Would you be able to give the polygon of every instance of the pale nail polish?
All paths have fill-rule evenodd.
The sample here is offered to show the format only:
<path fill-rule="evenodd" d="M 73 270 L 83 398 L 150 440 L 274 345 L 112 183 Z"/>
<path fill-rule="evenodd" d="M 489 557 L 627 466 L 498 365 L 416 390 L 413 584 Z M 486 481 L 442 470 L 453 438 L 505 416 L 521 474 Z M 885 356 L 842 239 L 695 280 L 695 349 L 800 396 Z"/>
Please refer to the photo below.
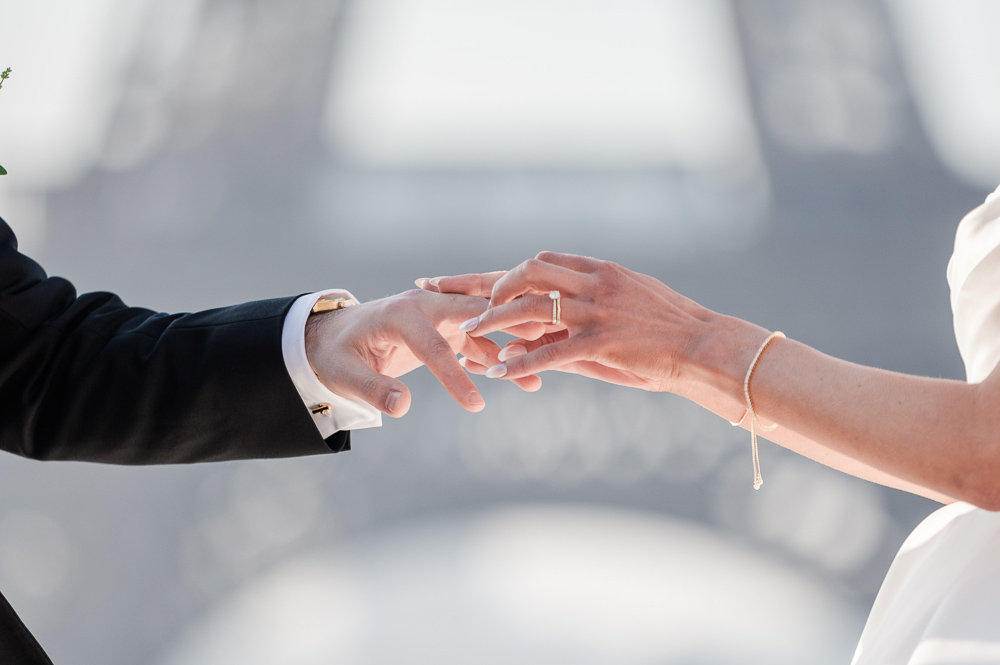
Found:
<path fill-rule="evenodd" d="M 483 398 L 478 391 L 472 391 L 469 395 L 469 401 L 470 405 L 477 406 L 483 405 L 485 403 Z"/>
<path fill-rule="evenodd" d="M 426 287 L 430 280 L 426 278 L 417 278 L 414 282 L 417 287 L 422 289 Z"/>
<path fill-rule="evenodd" d="M 443 277 L 436 277 L 429 280 L 429 284 L 435 287 L 436 289 L 439 285 L 440 281 Z"/>
<path fill-rule="evenodd" d="M 463 322 L 459 327 L 459 332 L 469 332 L 476 329 L 479 324 L 479 317 L 474 317 Z"/>
<path fill-rule="evenodd" d="M 464 357 L 460 357 L 462 358 L 459 358 L 459 364 L 464 368 L 466 368 L 468 358 Z"/>
<path fill-rule="evenodd" d="M 505 364 L 501 363 L 494 366 L 488 369 L 484 375 L 488 378 L 501 378 L 507 374 L 507 368 Z"/>
<path fill-rule="evenodd" d="M 511 358 L 527 353 L 527 350 L 525 346 L 517 344 L 505 347 L 498 353 L 498 359 L 502 362 L 504 362 Z"/>

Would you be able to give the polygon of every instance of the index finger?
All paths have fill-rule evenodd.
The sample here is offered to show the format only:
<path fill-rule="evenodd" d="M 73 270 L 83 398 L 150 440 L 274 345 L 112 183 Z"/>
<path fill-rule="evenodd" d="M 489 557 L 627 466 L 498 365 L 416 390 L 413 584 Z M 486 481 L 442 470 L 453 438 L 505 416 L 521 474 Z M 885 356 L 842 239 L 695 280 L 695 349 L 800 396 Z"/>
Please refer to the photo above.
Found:
<path fill-rule="evenodd" d="M 465 409 L 472 412 L 481 411 L 486 404 L 472 381 L 460 365 L 455 354 L 450 345 L 431 323 L 422 317 L 418 316 L 398 327 L 399 333 L 410 350 L 419 361 L 426 365 L 453 398 Z"/>
<path fill-rule="evenodd" d="M 445 323 L 457 324 L 470 318 L 481 314 L 487 309 L 488 301 L 483 297 L 444 293 L 428 292 L 414 289 L 406 293 L 415 299 L 418 308 L 424 317 L 428 321 L 436 328 Z"/>
<path fill-rule="evenodd" d="M 494 271 L 485 273 L 474 273 L 428 279 L 421 278 L 414 282 L 421 288 L 433 292 L 459 294 L 489 298 L 495 284 L 507 271 Z"/>

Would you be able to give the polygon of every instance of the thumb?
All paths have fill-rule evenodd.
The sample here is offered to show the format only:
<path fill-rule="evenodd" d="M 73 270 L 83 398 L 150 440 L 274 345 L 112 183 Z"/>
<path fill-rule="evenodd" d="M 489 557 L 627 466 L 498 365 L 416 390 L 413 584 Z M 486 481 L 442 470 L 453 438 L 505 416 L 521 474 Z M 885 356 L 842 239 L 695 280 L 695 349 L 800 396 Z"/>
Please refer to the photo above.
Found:
<path fill-rule="evenodd" d="M 359 359 L 352 359 L 351 361 L 343 362 L 329 378 L 321 377 L 322 381 L 331 391 L 344 396 L 359 398 L 387 415 L 399 418 L 407 413 L 411 403 L 411 394 L 406 385 L 396 379 L 380 374 Z"/>

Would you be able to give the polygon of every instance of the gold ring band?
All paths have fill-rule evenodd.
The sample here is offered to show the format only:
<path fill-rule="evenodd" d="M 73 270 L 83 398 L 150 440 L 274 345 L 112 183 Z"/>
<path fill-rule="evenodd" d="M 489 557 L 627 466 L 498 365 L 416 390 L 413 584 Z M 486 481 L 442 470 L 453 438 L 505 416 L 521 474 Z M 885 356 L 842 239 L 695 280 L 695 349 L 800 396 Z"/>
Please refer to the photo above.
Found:
<path fill-rule="evenodd" d="M 557 290 L 553 290 L 549 292 L 549 297 L 552 301 L 552 314 L 551 321 L 552 325 L 558 325 L 561 321 L 561 293 Z"/>

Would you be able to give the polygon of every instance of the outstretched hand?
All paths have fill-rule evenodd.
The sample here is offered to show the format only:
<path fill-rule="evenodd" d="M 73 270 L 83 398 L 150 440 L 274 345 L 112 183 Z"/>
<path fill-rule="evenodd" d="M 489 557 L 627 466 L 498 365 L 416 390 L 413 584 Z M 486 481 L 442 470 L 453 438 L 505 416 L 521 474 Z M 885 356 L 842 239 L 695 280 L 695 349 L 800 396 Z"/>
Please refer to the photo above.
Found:
<path fill-rule="evenodd" d="M 459 293 L 490 298 L 490 309 L 464 323 L 462 328 L 477 338 L 497 330 L 517 331 L 521 338 L 510 342 L 499 355 L 500 363 L 488 367 L 472 359 L 464 364 L 469 371 L 495 377 L 517 379 L 548 370 L 572 372 L 613 383 L 657 391 L 675 391 L 690 363 L 689 356 L 710 319 L 719 316 L 677 293 L 652 277 L 634 272 L 612 262 L 574 255 L 544 252 L 509 271 L 417 280 L 420 287 L 444 293 Z M 561 293 L 561 322 L 552 325 L 552 304 L 548 293 L 554 289 Z"/>
<path fill-rule="evenodd" d="M 425 364 L 459 404 L 468 411 L 477 412 L 485 407 L 483 398 L 454 355 L 459 352 L 479 366 L 498 362 L 499 346 L 489 339 L 472 337 L 459 330 L 460 323 L 485 311 L 488 301 L 482 297 L 431 293 L 419 290 L 411 290 L 393 296 L 338 310 L 310 316 L 306 326 L 305 339 L 307 357 L 319 380 L 333 392 L 344 396 L 360 398 L 386 414 L 395 417 L 403 416 L 410 407 L 411 397 L 409 389 L 395 378 Z M 527 389 L 537 389 L 538 379 L 519 382 Z"/>

